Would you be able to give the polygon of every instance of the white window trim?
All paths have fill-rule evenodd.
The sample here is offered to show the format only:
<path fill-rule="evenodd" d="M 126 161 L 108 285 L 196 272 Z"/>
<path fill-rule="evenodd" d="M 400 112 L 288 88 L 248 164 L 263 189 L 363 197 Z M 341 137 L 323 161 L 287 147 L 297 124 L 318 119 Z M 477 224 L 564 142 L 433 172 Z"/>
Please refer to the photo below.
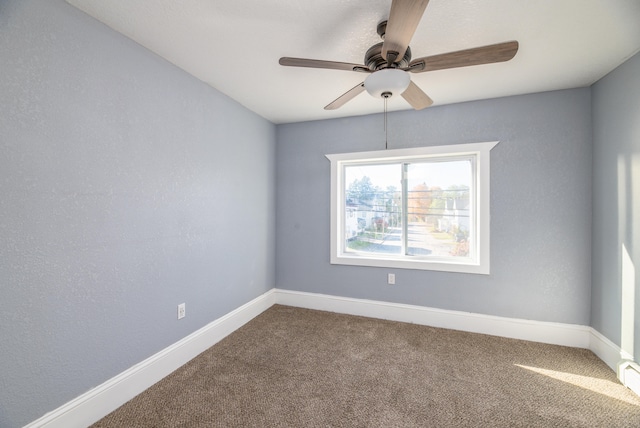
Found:
<path fill-rule="evenodd" d="M 487 142 L 377 151 L 333 154 L 325 155 L 331 161 L 331 195 L 330 260 L 331 264 L 441 271 L 478 274 L 490 274 L 490 151 L 499 141 Z M 450 156 L 476 155 L 476 223 L 476 259 L 470 263 L 467 258 L 464 262 L 449 259 L 442 261 L 431 259 L 410 260 L 384 255 L 357 255 L 344 252 L 342 240 L 337 238 L 344 236 L 343 220 L 339 210 L 344 211 L 344 188 L 342 168 L 344 164 L 359 161 L 370 163 L 378 161 L 391 162 L 401 162 L 421 158 Z"/>

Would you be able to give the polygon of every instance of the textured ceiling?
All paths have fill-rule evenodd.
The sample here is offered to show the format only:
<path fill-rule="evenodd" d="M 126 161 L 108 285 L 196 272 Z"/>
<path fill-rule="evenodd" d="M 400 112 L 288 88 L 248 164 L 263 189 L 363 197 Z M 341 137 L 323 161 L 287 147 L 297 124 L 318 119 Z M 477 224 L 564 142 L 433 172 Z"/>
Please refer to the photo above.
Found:
<path fill-rule="evenodd" d="M 66 0 L 70 3 L 224 93 L 275 124 L 374 113 L 383 111 L 383 102 L 363 93 L 336 111 L 324 111 L 324 106 L 363 80 L 366 75 L 355 72 L 286 67 L 278 65 L 278 59 L 283 56 L 361 63 L 368 47 L 381 41 L 376 32 L 376 23 L 388 17 L 391 0 L 115 0 Z M 586 86 L 592 84 L 640 50 L 640 0 L 431 0 L 410 44 L 414 58 L 512 40 L 520 41 L 520 50 L 510 62 L 414 74 L 410 76 L 438 105 L 504 96 Z M 399 96 L 389 101 L 389 110 L 410 109 L 409 105 Z"/>

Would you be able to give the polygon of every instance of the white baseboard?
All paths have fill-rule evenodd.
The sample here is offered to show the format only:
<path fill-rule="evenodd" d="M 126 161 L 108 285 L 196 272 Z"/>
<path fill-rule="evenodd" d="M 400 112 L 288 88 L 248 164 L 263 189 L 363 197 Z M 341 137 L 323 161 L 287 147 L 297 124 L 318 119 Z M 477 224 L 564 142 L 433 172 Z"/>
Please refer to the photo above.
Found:
<path fill-rule="evenodd" d="M 616 345 L 600 333 L 594 329 L 591 329 L 591 333 L 590 342 L 588 348 L 593 352 L 611 368 L 616 371 L 619 364 L 622 360 L 633 360 L 633 357 L 627 353 L 623 351 Z"/>
<path fill-rule="evenodd" d="M 619 363 L 618 368 L 618 376 L 621 382 L 635 393 L 640 396 L 640 365 L 639 365 L 633 361 L 624 361 L 624 360 Z"/>
<path fill-rule="evenodd" d="M 183 365 L 270 307 L 275 303 L 275 290 L 273 289 L 205 326 L 145 360 L 128 369 L 111 379 L 29 424 L 24 428 L 56 428 L 85 427 L 97 421 L 103 417 Z"/>
<path fill-rule="evenodd" d="M 585 348 L 589 348 L 590 340 L 590 327 L 575 325 L 510 318 L 410 305 L 368 300 L 276 289 L 276 302 L 284 305 L 356 315 L 451 329 L 566 346 Z"/>
<path fill-rule="evenodd" d="M 277 289 L 273 289 L 211 323 L 93 389 L 29 424 L 25 428 L 52 428 L 85 427 L 95 422 L 177 369 L 270 307 L 276 304 L 425 325 L 566 346 L 590 349 L 620 376 L 621 361 L 632 364 L 633 358 L 591 327 L 577 325 L 526 320 L 431 308 L 418 306 Z"/>

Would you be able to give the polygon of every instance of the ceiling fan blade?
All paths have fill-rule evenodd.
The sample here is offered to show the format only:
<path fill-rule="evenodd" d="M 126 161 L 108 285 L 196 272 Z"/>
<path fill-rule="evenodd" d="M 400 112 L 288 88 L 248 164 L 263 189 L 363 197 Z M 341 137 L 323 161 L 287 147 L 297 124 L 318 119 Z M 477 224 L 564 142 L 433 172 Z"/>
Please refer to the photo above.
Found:
<path fill-rule="evenodd" d="M 453 52 L 425 57 L 419 58 L 412 61 L 405 70 L 416 73 L 445 69 L 477 65 L 507 61 L 513 58 L 518 50 L 519 44 L 516 40 L 507 42 L 490 45 Z"/>
<path fill-rule="evenodd" d="M 354 87 L 323 108 L 326 110 L 334 110 L 339 108 L 345 104 L 349 101 L 354 98 L 365 90 L 364 81 Z"/>
<path fill-rule="evenodd" d="M 393 0 L 391 6 L 389 18 L 387 22 L 382 49 L 382 57 L 391 62 L 400 61 L 403 57 L 427 6 L 429 0 Z"/>
<path fill-rule="evenodd" d="M 433 100 L 425 93 L 414 83 L 411 81 L 408 87 L 401 95 L 414 109 L 419 110 L 428 107 L 433 104 Z"/>
<path fill-rule="evenodd" d="M 283 57 L 279 59 L 279 64 L 285 66 L 303 67 L 340 70 L 366 72 L 369 73 L 372 72 L 364 65 L 340 62 L 309 59 L 299 58 Z"/>

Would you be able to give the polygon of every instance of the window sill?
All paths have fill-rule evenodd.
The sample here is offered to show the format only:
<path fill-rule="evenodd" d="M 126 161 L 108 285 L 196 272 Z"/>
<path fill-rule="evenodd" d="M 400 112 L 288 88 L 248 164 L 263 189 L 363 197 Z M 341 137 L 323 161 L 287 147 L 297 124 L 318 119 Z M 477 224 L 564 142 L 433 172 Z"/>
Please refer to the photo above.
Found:
<path fill-rule="evenodd" d="M 444 261 L 415 259 L 417 260 L 407 260 L 405 256 L 401 259 L 397 259 L 386 257 L 382 257 L 370 256 L 364 257 L 356 255 L 343 255 L 331 257 L 331 264 L 342 265 L 376 267 L 400 269 L 406 269 L 436 271 L 440 271 L 458 273 L 479 274 L 490 275 L 488 260 L 483 264 L 468 262 Z"/>

